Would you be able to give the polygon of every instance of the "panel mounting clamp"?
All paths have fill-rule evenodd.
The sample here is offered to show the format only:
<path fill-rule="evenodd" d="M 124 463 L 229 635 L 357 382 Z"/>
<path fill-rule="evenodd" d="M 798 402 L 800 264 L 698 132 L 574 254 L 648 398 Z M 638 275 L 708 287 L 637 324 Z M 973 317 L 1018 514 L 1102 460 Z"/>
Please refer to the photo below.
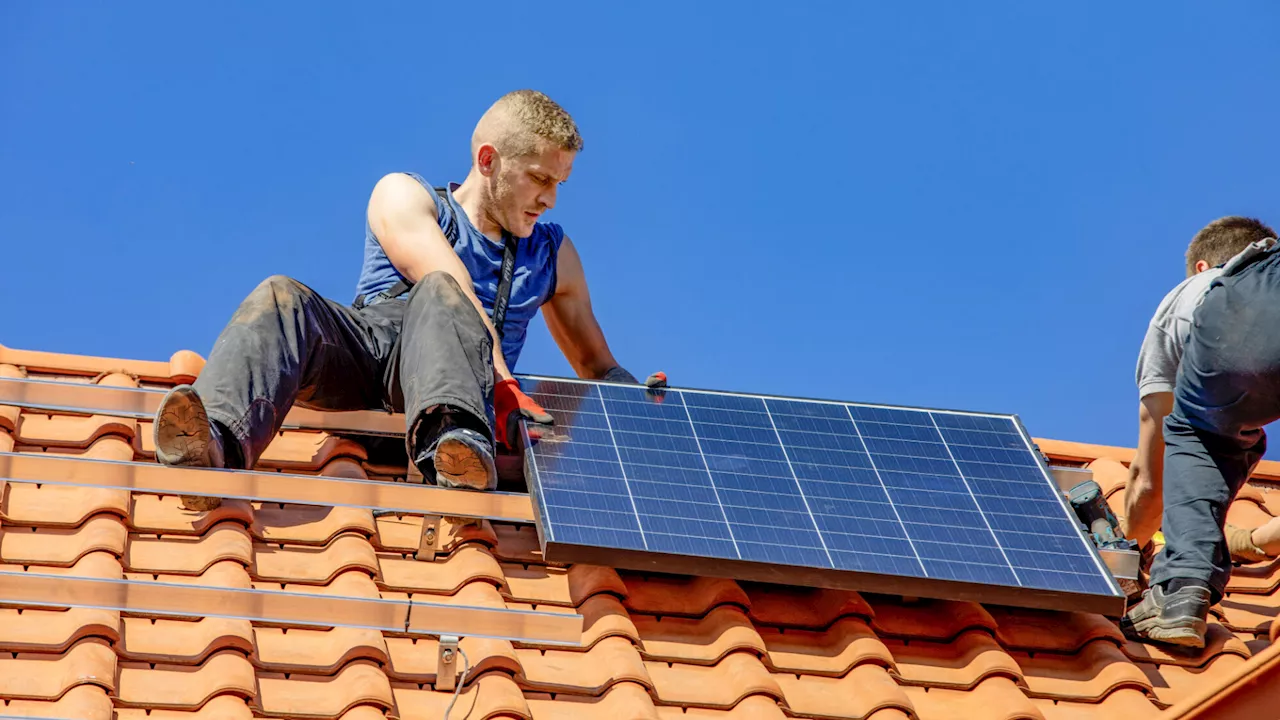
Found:
<path fill-rule="evenodd" d="M 457 683 L 457 662 L 459 637 L 452 635 L 442 635 L 439 640 L 438 661 L 435 687 L 437 691 L 449 692 L 455 690 Z"/>

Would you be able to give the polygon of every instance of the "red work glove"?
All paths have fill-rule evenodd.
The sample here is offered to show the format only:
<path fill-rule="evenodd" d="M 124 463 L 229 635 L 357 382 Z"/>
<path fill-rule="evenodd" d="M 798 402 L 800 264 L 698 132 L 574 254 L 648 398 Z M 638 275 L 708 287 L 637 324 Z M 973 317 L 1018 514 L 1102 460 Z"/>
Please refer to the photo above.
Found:
<path fill-rule="evenodd" d="M 521 390 L 517 380 L 513 378 L 498 382 L 494 388 L 495 433 L 496 439 L 510 449 L 518 448 L 519 418 L 526 419 L 531 437 L 535 439 L 540 436 L 542 430 L 550 430 L 555 418 Z"/>

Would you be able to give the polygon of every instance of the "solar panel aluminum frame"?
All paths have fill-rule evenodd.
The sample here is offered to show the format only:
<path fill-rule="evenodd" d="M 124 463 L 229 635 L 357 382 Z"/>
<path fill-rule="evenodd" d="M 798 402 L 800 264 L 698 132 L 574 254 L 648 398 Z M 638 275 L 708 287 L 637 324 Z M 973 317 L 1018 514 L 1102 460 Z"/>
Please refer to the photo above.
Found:
<path fill-rule="evenodd" d="M 718 577 L 759 582 L 905 596 L 955 600 L 1047 610 L 1071 610 L 1093 612 L 1118 619 L 1126 611 L 1127 598 L 1062 494 L 1054 485 L 1054 496 L 1100 575 L 1105 578 L 1113 596 L 991 584 L 929 577 L 916 577 L 843 569 L 832 569 L 727 558 L 705 557 L 649 550 L 636 550 L 563 542 L 549 537 L 546 528 L 551 526 L 533 454 L 526 450 L 534 446 L 526 425 L 521 420 L 520 431 L 524 450 L 524 471 L 533 505 L 537 534 L 544 558 L 552 563 L 582 563 L 650 573 Z M 674 391 L 875 408 L 944 413 L 1010 419 L 1049 484 L 1053 481 L 1049 468 L 1018 415 L 780 396 L 680 387 Z M 520 380 L 560 382 L 636 387 L 630 384 L 522 374 Z"/>

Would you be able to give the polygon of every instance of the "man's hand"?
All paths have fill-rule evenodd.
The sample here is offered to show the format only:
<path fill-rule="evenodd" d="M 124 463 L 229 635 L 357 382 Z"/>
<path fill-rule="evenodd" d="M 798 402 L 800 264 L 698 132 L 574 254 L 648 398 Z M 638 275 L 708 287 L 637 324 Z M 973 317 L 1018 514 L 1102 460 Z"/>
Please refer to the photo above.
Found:
<path fill-rule="evenodd" d="M 555 421 L 552 416 L 521 390 L 517 380 L 511 378 L 497 382 L 494 391 L 495 423 L 495 438 L 509 449 L 518 448 L 517 438 L 520 418 L 526 419 L 531 437 L 535 439 L 541 436 L 542 432 L 550 430 Z"/>

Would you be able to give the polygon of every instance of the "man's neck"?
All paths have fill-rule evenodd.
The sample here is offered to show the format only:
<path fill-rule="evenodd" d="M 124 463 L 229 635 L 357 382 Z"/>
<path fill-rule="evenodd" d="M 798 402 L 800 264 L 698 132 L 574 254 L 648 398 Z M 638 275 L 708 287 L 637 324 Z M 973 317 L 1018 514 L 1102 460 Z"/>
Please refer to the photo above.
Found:
<path fill-rule="evenodd" d="M 489 204 L 489 194 L 488 189 L 485 185 L 485 178 L 473 170 L 452 194 L 473 225 L 483 234 L 493 240 L 499 242 L 503 241 L 503 229 L 488 210 Z"/>

